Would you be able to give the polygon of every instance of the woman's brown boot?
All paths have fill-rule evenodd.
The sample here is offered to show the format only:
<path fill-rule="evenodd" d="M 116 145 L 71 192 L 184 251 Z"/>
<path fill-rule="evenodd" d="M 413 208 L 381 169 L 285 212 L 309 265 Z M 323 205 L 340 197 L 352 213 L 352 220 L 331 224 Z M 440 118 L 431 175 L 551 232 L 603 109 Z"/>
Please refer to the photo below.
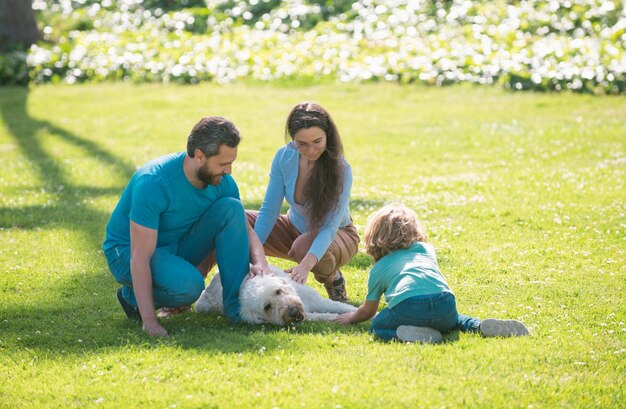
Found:
<path fill-rule="evenodd" d="M 323 284 L 327 292 L 330 299 L 333 300 L 343 302 L 347 302 L 348 300 L 346 288 L 346 283 L 344 278 L 339 270 L 336 270 L 336 274 L 333 274 L 333 277 Z"/>

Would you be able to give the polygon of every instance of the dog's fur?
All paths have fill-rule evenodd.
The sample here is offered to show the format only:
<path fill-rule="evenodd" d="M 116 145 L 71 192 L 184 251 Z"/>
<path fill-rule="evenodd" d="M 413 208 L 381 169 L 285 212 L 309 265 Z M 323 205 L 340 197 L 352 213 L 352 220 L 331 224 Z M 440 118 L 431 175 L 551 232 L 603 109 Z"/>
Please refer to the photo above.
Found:
<path fill-rule="evenodd" d="M 240 316 L 244 322 L 256 324 L 263 323 L 270 323 L 278 325 L 288 325 L 293 322 L 299 322 L 304 320 L 317 321 L 329 321 L 342 313 L 351 312 L 357 310 L 354 306 L 324 298 L 317 291 L 311 287 L 294 282 L 283 270 L 275 266 L 271 266 L 271 275 L 262 276 L 246 277 L 242 283 L 240 291 Z M 217 312 L 223 315 L 222 283 L 218 272 L 196 302 L 196 312 L 201 313 Z"/>

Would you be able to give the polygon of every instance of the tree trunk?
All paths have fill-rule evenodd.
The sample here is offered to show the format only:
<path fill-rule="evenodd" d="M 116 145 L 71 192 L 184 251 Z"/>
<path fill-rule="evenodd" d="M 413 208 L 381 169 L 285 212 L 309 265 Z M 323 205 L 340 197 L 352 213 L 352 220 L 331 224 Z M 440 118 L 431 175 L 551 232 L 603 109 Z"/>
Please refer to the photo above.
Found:
<path fill-rule="evenodd" d="M 23 48 L 24 50 L 41 38 L 36 22 L 32 6 L 31 0 L 0 0 L 0 53 L 16 46 Z"/>

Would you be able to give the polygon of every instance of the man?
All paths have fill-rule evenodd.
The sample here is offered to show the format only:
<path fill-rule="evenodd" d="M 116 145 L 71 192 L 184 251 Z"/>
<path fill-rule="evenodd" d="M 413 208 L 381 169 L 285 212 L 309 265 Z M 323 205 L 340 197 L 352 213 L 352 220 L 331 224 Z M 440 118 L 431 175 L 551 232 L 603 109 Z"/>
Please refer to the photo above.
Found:
<path fill-rule="evenodd" d="M 153 336 L 166 336 L 167 332 L 158 322 L 155 309 L 166 307 L 178 307 L 190 305 L 197 300 L 204 288 L 204 279 L 198 267 L 211 252 L 215 251 L 223 285 L 224 312 L 228 319 L 235 322 L 239 321 L 239 287 L 248 270 L 251 275 L 268 273 L 269 269 L 260 241 L 247 222 L 237 186 L 230 174 L 241 137 L 233 123 L 221 117 L 205 117 L 195 125 L 188 138 L 187 151 L 164 156 L 147 163 L 135 173 L 123 193 L 107 225 L 103 249 L 113 276 L 122 286 L 117 292 L 117 298 L 128 318 L 142 321 L 144 331 Z"/>

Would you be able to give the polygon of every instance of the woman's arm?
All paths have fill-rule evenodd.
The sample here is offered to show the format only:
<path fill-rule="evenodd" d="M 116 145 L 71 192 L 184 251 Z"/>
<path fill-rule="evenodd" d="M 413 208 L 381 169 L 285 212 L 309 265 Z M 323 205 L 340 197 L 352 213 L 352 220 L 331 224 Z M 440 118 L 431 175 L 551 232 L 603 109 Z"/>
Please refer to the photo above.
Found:
<path fill-rule="evenodd" d="M 292 279 L 301 284 L 305 284 L 309 273 L 322 257 L 334 239 L 344 214 L 349 207 L 349 201 L 352 182 L 352 176 L 351 169 L 347 161 L 345 164 L 342 191 L 339 197 L 338 206 L 327 217 L 322 227 L 313 241 L 307 254 L 298 265 L 289 270 Z"/>
<path fill-rule="evenodd" d="M 342 324 L 347 324 L 356 323 L 368 320 L 373 317 L 376 313 L 379 305 L 379 301 L 365 301 L 355 312 L 342 314 L 332 321 Z"/>

